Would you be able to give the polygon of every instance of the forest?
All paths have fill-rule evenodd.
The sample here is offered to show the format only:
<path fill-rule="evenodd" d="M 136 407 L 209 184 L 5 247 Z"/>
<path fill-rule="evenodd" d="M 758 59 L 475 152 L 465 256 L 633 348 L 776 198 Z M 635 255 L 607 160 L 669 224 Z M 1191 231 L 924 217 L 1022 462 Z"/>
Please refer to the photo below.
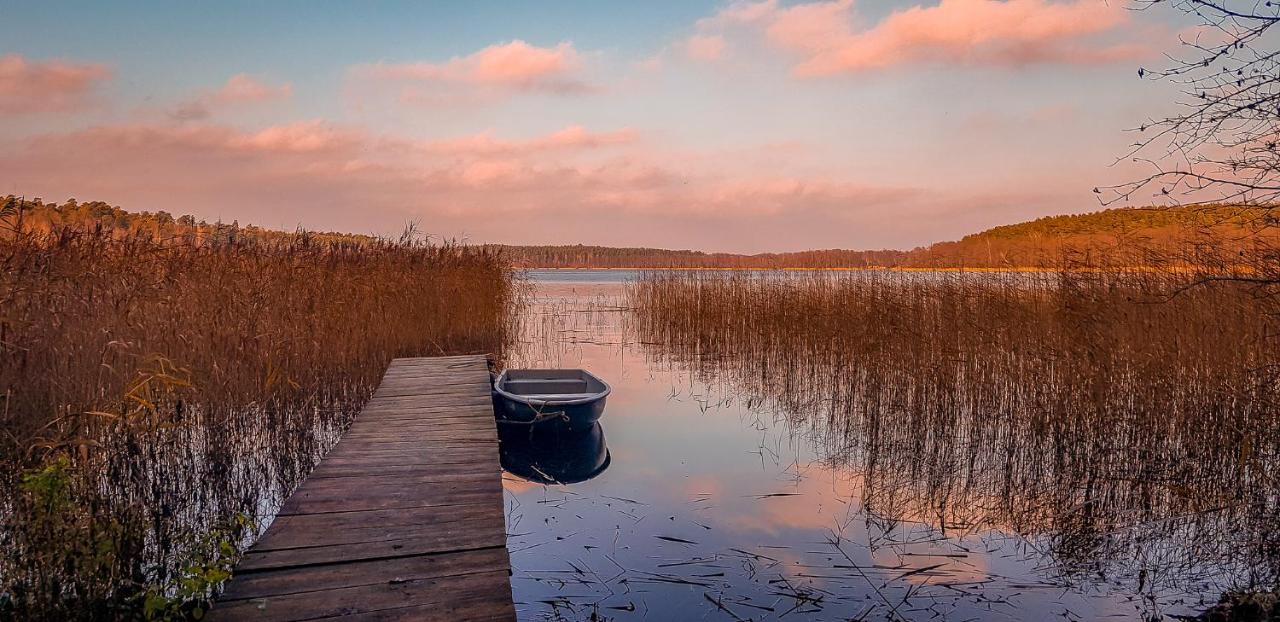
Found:
<path fill-rule="evenodd" d="M 962 237 L 908 250 L 819 249 L 796 252 L 744 254 L 636 247 L 612 247 L 592 245 L 479 245 L 483 250 L 500 252 L 516 268 L 618 269 L 657 268 L 790 269 L 957 268 L 1000 269 L 1034 269 L 1058 267 L 1065 256 L 1115 255 L 1121 249 L 1160 253 L 1162 265 L 1170 256 L 1210 248 L 1221 254 L 1250 253 L 1274 247 L 1280 240 L 1280 216 L 1267 208 L 1214 204 L 1208 205 L 1108 209 L 1087 213 L 1051 216 L 996 227 Z M 293 234 L 237 223 L 208 222 L 187 214 L 175 216 L 166 210 L 131 212 L 101 201 L 52 203 L 9 196 L 3 198 L 5 209 L 19 210 L 27 228 L 48 231 L 62 227 L 99 227 L 116 234 L 146 233 L 194 240 L 250 238 L 272 239 Z M 375 236 L 345 233 L 307 232 L 314 239 L 368 244 L 376 240 Z M 430 233 L 430 222 L 406 227 Z"/>

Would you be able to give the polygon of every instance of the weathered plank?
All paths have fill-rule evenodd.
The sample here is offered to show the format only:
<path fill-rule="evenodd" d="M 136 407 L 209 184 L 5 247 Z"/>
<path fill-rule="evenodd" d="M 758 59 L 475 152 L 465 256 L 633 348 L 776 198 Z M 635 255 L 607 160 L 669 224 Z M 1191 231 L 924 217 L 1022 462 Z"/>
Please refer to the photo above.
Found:
<path fill-rule="evenodd" d="M 340 617 L 355 620 L 514 620 L 500 470 L 486 360 L 480 356 L 453 356 L 393 360 L 373 397 L 339 443 L 291 495 L 268 530 L 244 556 L 210 615 L 216 620 L 305 620 Z"/>
<path fill-rule="evenodd" d="M 296 593 L 230 601 L 225 604 L 225 614 L 235 619 L 286 621 L 338 617 L 349 619 L 398 619 L 439 620 L 514 619 L 512 615 L 505 618 L 493 617 L 514 607 L 492 598 L 492 583 L 508 582 L 508 570 L 374 583 L 352 587 L 334 588 L 321 591 Z M 413 608 L 417 613 L 407 618 L 399 609 Z M 213 612 L 221 613 L 216 607 Z"/>
<path fill-rule="evenodd" d="M 452 528 L 459 521 L 485 520 L 493 517 L 488 504 L 429 507 L 410 513 L 394 510 L 377 510 L 286 516 L 279 519 L 282 528 L 260 539 L 254 549 L 263 551 L 338 543 L 356 543 L 377 535 L 375 530 L 384 530 L 393 537 L 405 528 L 424 527 Z"/>
<path fill-rule="evenodd" d="M 455 552 L 433 555 L 404 557 L 386 560 L 360 561 L 339 565 L 317 565 L 294 569 L 264 571 L 247 574 L 228 585 L 222 595 L 224 601 L 255 599 L 286 594 L 313 593 L 329 589 L 361 586 L 386 581 L 384 574 L 390 574 L 403 580 L 421 579 L 470 573 L 504 570 L 509 568 L 508 554 L 504 548 L 487 548 L 471 551 Z"/>
<path fill-rule="evenodd" d="M 416 464 L 372 464 L 368 465 L 321 465 L 311 475 L 308 479 L 378 476 L 419 472 L 423 466 Z M 434 468 L 438 470 L 456 470 L 460 472 L 475 473 L 482 467 L 473 463 L 453 463 L 435 465 Z"/>

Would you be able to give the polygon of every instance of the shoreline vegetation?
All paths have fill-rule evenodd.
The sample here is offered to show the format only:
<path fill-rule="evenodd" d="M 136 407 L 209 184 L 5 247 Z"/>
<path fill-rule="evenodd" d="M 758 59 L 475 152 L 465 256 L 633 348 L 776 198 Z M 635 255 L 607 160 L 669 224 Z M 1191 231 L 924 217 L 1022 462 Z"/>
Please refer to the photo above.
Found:
<path fill-rule="evenodd" d="M 1165 270 L 1194 261 L 1206 249 L 1213 249 L 1220 258 L 1235 254 L 1258 256 L 1280 246 L 1280 213 L 1268 207 L 1213 205 L 1117 208 L 1082 214 L 1052 216 L 993 228 L 948 241 L 908 250 L 865 250 L 831 249 L 779 253 L 741 254 L 635 247 L 611 247 L 588 245 L 531 245 L 475 244 L 470 247 L 499 255 L 514 268 L 525 270 L 687 270 L 872 271 L 994 271 L 1029 272 L 1074 269 L 1065 264 L 1119 266 L 1115 256 L 1124 255 L 1132 262 L 1131 269 Z M 267 239 L 294 234 L 250 225 L 205 222 L 189 215 L 176 216 L 167 212 L 130 212 L 101 201 L 48 203 L 40 199 L 25 200 L 11 196 L 0 197 L 0 205 L 21 206 L 26 228 L 47 232 L 62 227 L 100 228 L 114 236 L 144 232 L 160 237 L 178 237 L 196 241 L 220 235 Z M 316 241 L 370 244 L 380 240 L 375 236 L 335 232 L 307 232 Z"/>
<path fill-rule="evenodd" d="M 231 225 L 154 227 L 158 219 L 139 219 L 132 228 L 114 226 L 64 210 L 17 210 L 11 201 L 0 217 L 0 514 L 0 620 L 127 619 L 199 619 L 237 558 L 369 398 L 393 357 L 504 352 L 521 305 L 520 285 L 512 269 L 494 252 L 460 245 L 427 243 L 410 232 L 398 239 L 274 232 Z"/>
<path fill-rule="evenodd" d="M 1254 255 L 1280 244 L 1280 219 L 1267 208 L 1214 205 L 1174 207 L 1110 209 L 1086 214 L 1045 217 L 1032 221 L 996 227 L 955 240 L 908 250 L 860 250 L 832 249 L 782 253 L 742 254 L 644 248 L 618 248 L 584 245 L 539 246 L 487 245 L 506 254 L 518 268 L 533 269 L 774 270 L 1004 270 L 1025 271 L 1061 269 L 1064 259 L 1079 263 L 1098 263 L 1128 249 L 1142 248 L 1159 267 L 1169 267 L 1169 257 L 1209 245 L 1224 253 L 1236 251 Z"/>
<path fill-rule="evenodd" d="M 1274 587 L 1280 568 L 1276 482 L 1280 480 L 1280 424 L 1277 420 L 1280 232 L 1268 210 L 1229 207 L 1117 210 L 1025 222 L 914 251 L 836 251 L 760 256 L 592 247 L 516 247 L 428 242 L 411 230 L 397 240 L 338 233 L 283 232 L 158 213 L 131 213 L 102 202 L 55 204 L 0 197 L 0 619 L 198 619 L 238 557 L 367 400 L 388 361 L 397 356 L 504 352 L 516 335 L 528 290 L 522 273 L 536 257 L 550 269 L 640 269 L 627 294 L 643 340 L 690 373 L 741 385 L 794 421 L 835 466 L 866 469 L 868 508 L 881 520 L 933 515 L 945 524 L 994 525 L 1045 536 L 1065 576 L 1081 576 L 1136 549 L 1177 561 L 1160 586 L 1210 580 L 1213 571 L 1176 546 L 1179 538 L 1211 548 L 1227 564 L 1222 591 Z M 789 269 L 795 278 L 769 279 L 751 271 Z"/>
<path fill-rule="evenodd" d="M 714 276 L 693 272 L 648 272 L 626 287 L 638 342 L 671 367 L 774 414 L 828 466 L 858 480 L 869 521 L 879 524 L 924 523 L 943 536 L 997 530 L 1019 536 L 1045 555 L 1045 573 L 1067 587 L 1109 586 L 1141 598 L 1145 619 L 1163 619 L 1162 603 L 1194 603 L 1205 593 L 1226 595 L 1211 619 L 1237 619 L 1229 611 L 1240 594 L 1268 594 L 1280 588 L 1280 423 L 1280 299 L 1248 282 L 1213 280 L 1216 274 L 1108 270 L 1025 274 L 913 273 L 814 275 L 782 279 L 748 273 Z M 1258 257 L 1254 272 L 1280 283 L 1280 256 Z"/>
<path fill-rule="evenodd" d="M 686 272 L 692 273 L 707 272 L 751 273 L 756 272 L 807 273 L 877 273 L 931 273 L 1050 274 L 1062 272 L 1091 273 L 1120 271 L 1131 272 L 1164 272 L 1194 274 L 1202 271 L 1199 267 L 1192 265 L 1175 266 L 1117 265 L 1103 268 L 1075 267 L 913 267 L 840 267 L 828 268 L 798 267 L 780 268 L 660 267 L 610 268 L 588 267 L 541 267 L 519 268 L 523 270 L 550 272 Z M 1233 267 L 1235 271 L 1246 274 L 1256 273 L 1255 267 L 1245 264 L 1238 264 Z"/>

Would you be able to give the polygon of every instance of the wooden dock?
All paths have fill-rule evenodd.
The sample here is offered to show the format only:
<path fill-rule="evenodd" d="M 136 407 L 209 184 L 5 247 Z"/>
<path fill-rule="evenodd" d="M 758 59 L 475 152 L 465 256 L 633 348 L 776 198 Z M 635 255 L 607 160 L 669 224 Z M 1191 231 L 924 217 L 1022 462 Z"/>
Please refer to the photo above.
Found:
<path fill-rule="evenodd" d="M 374 396 L 343 438 L 287 500 L 275 521 L 241 561 L 210 614 L 214 620 L 306 620 L 334 617 L 374 620 L 514 620 L 497 439 L 486 360 L 482 355 L 393 360 Z"/>

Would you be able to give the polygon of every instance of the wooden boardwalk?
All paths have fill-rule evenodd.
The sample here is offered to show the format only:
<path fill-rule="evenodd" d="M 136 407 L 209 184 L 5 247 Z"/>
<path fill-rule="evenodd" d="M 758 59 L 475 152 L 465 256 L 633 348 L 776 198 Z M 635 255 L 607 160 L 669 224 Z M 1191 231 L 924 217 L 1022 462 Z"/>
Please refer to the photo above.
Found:
<path fill-rule="evenodd" d="M 307 620 L 334 617 L 369 620 L 514 620 L 497 439 L 486 360 L 481 356 L 402 359 L 393 361 L 375 395 L 341 440 L 285 503 L 274 523 L 244 557 L 210 615 L 216 620 Z"/>

